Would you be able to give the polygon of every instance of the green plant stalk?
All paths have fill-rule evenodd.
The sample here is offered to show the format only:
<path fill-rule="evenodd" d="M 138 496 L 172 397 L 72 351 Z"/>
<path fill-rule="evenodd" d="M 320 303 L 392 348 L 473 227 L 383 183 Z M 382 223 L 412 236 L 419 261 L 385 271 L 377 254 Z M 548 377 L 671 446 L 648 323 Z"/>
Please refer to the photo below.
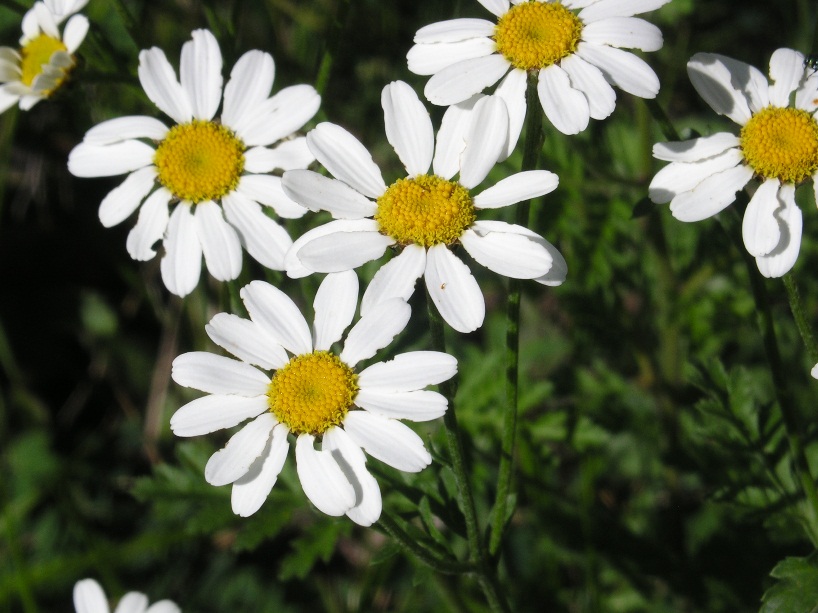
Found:
<path fill-rule="evenodd" d="M 811 327 L 805 315 L 803 306 L 797 284 L 794 277 L 790 272 L 782 277 L 786 289 L 791 311 L 796 324 L 812 363 L 818 362 L 818 347 Z"/>
<path fill-rule="evenodd" d="M 668 117 L 664 110 L 655 99 L 646 99 L 645 102 L 652 116 L 658 125 L 664 137 L 670 141 L 677 141 L 681 139 L 678 133 Z"/>
<path fill-rule="evenodd" d="M 318 93 L 323 96 L 325 89 L 330 77 L 335 55 L 340 45 L 342 32 L 346 23 L 349 13 L 351 5 L 351 0 L 341 0 L 329 34 L 327 42 L 318 67 L 314 86 Z"/>
<path fill-rule="evenodd" d="M 126 31 L 138 49 L 143 49 L 147 48 L 142 39 L 139 28 L 136 23 L 133 16 L 123 0 L 111 0 L 116 10 L 123 22 Z"/>
<path fill-rule="evenodd" d="M 519 366 L 519 336 L 521 281 L 517 279 L 509 279 L 506 315 L 506 339 L 505 362 L 506 377 L 505 388 L 505 408 L 495 505 L 493 511 L 489 544 L 489 554 L 495 557 L 501 546 L 505 529 L 507 510 L 513 472 L 518 410 Z M 542 115 L 537 90 L 537 78 L 535 73 L 529 73 L 526 94 L 527 111 L 525 145 L 522 164 L 522 171 L 535 169 L 542 149 Z M 516 212 L 516 224 L 530 226 L 530 200 L 518 204 Z"/>
<path fill-rule="evenodd" d="M 471 562 L 461 562 L 456 560 L 441 558 L 414 540 L 399 524 L 390 514 L 383 511 L 377 523 L 404 549 L 412 554 L 420 561 L 436 571 L 445 574 L 463 574 L 475 572 L 476 566 Z"/>

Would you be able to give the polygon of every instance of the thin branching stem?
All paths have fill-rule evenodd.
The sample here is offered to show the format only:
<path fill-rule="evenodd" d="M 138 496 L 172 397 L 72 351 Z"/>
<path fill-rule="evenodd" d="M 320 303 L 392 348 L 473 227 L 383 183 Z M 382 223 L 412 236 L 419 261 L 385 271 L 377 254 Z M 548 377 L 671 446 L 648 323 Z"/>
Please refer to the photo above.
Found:
<path fill-rule="evenodd" d="M 791 273 L 787 273 L 783 278 L 784 285 L 786 289 L 791 311 L 796 324 L 812 363 L 818 362 L 818 347 L 811 327 L 806 317 L 797 284 L 794 277 Z"/>
<path fill-rule="evenodd" d="M 401 527 L 398 521 L 387 512 L 383 512 L 378 521 L 379 525 L 405 550 L 435 571 L 445 574 L 463 574 L 475 572 L 476 568 L 475 563 L 442 558 L 434 553 L 414 539 Z"/>

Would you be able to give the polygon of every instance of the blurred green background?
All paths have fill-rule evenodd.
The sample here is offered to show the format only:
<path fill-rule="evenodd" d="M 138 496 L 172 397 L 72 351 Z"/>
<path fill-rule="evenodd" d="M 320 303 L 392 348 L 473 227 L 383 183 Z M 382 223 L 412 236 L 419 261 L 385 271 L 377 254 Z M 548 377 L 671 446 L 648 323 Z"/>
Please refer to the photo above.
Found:
<path fill-rule="evenodd" d="M 413 0 L 179 0 L 151 2 L 92 0 L 84 11 L 92 23 L 72 84 L 29 112 L 7 111 L 0 122 L 0 611 L 71 611 L 71 588 L 78 579 L 94 576 L 114 599 L 131 589 L 174 600 L 186 611 L 345 612 L 488 610 L 471 579 L 441 576 L 402 554 L 377 528 L 365 529 L 310 509 L 290 461 L 262 510 L 248 520 L 232 516 L 228 488 L 213 488 L 204 481 L 202 466 L 225 437 L 177 440 L 167 428 L 170 414 L 194 396 L 169 381 L 170 362 L 183 351 L 212 348 L 203 327 L 213 314 L 234 309 L 228 290 L 204 274 L 196 292 L 182 302 L 169 297 L 159 278 L 158 260 L 139 264 L 129 259 L 124 242 L 133 220 L 105 230 L 96 218 L 99 202 L 121 179 L 74 179 L 66 170 L 67 154 L 93 124 L 128 113 L 159 116 L 135 79 L 138 49 L 159 45 L 176 66 L 181 46 L 195 28 L 208 27 L 218 36 L 227 72 L 242 52 L 256 48 L 273 53 L 277 68 L 275 88 L 314 81 L 326 50 L 334 57 L 319 117 L 346 126 L 369 147 L 389 183 L 402 171 L 384 136 L 379 92 L 390 80 L 405 79 L 420 92 L 426 80 L 407 71 L 405 57 L 417 28 L 452 16 L 490 16 L 477 2 Z M 565 137 L 547 125 L 541 166 L 560 175 L 560 187 L 540 202 L 537 231 L 559 247 L 569 263 L 568 281 L 558 289 L 524 283 L 520 419 L 516 506 L 499 568 L 516 611 L 754 612 L 775 582 L 768 574 L 785 557 L 806 557 L 813 550 L 793 512 L 798 498 L 773 397 L 746 267 L 729 234 L 734 218 L 687 225 L 673 219 L 666 207 L 644 204 L 648 183 L 660 164 L 651 158 L 651 145 L 662 138 L 643 101 L 618 91 L 616 112 L 577 137 Z M 666 46 L 646 57 L 663 83 L 658 100 L 684 136 L 735 128 L 699 100 L 686 77 L 685 62 L 696 51 L 718 52 L 766 69 L 772 51 L 785 46 L 812 52 L 817 8 L 813 2 L 675 0 L 647 18 L 662 28 Z M 465 432 L 480 518 L 485 522 L 493 499 L 502 419 L 505 280 L 476 267 L 489 311 L 485 326 L 472 336 L 450 336 L 450 350 L 461 362 L 456 409 Z M 815 380 L 787 307 L 783 284 L 766 282 L 811 457 L 817 466 Z M 370 459 L 390 511 L 413 519 L 417 504 L 432 504 L 453 487 L 450 471 L 438 462 L 419 475 L 404 475 Z M 810 187 L 798 191 L 805 221 L 802 251 L 794 270 L 811 322 L 818 322 L 818 217 Z M 297 284 L 246 259 L 238 287 L 258 277 L 280 284 L 302 304 L 310 304 L 316 281 Z M 414 322 L 394 350 L 429 347 L 421 301 L 414 299 Z M 0 42 L 16 47 L 21 15 L 10 0 L 0 3 Z M 446 455 L 440 423 L 419 428 L 434 456 Z M 465 546 L 457 517 L 447 517 L 442 537 L 456 552 Z M 493 172 L 490 183 L 520 169 L 519 152 Z M 294 237 L 317 222 L 309 216 L 287 226 Z M 808 594 L 818 583 L 808 566 L 798 591 Z"/>

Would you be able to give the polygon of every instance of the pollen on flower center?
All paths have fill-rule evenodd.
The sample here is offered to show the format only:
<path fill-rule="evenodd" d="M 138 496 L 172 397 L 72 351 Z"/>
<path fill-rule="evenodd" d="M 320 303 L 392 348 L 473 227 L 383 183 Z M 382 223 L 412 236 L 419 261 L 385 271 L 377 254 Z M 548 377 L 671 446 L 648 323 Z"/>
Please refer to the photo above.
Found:
<path fill-rule="evenodd" d="M 514 67 L 526 70 L 541 69 L 556 63 L 565 57 L 575 52 L 581 37 L 583 24 L 577 16 L 559 3 L 531 1 L 513 6 L 498 20 L 494 35 L 497 51 L 504 56 Z"/>
<path fill-rule="evenodd" d="M 390 186 L 377 201 L 377 211 L 374 217 L 378 223 L 380 232 L 393 238 L 401 245 L 416 244 L 427 247 L 437 244 L 453 244 L 459 239 L 465 229 L 472 225 L 476 218 L 472 201 L 468 191 L 458 183 L 446 180 L 434 175 L 420 175 L 413 178 L 400 179 Z"/>
<path fill-rule="evenodd" d="M 49 64 L 52 54 L 58 51 L 67 51 L 67 48 L 61 40 L 52 37 L 45 34 L 41 34 L 31 40 L 22 47 L 20 52 L 21 58 L 21 72 L 22 70 L 21 82 L 27 86 L 31 86 L 35 78 L 43 72 L 43 66 Z M 62 82 L 61 78 L 55 86 L 55 88 Z"/>
<path fill-rule="evenodd" d="M 244 169 L 244 143 L 232 132 L 220 124 L 208 121 L 195 120 L 189 123 L 174 126 L 159 144 L 154 155 L 154 163 L 157 168 L 159 182 L 167 188 L 177 198 L 195 203 L 217 199 L 234 190 Z"/>
<path fill-rule="evenodd" d="M 818 169 L 818 123 L 808 112 L 799 109 L 787 108 L 767 107 L 752 116 L 742 129 L 740 136 L 740 145 L 747 164 L 760 176 L 766 178 L 778 178 L 781 182 L 798 184 L 813 175 Z"/>
<path fill-rule="evenodd" d="M 358 392 L 357 375 L 335 355 L 327 351 L 316 351 L 293 357 L 286 366 L 276 372 L 269 386 L 267 395 L 269 408 L 278 421 L 284 424 L 296 435 L 304 433 L 319 435 L 331 427 L 341 424 Z"/>

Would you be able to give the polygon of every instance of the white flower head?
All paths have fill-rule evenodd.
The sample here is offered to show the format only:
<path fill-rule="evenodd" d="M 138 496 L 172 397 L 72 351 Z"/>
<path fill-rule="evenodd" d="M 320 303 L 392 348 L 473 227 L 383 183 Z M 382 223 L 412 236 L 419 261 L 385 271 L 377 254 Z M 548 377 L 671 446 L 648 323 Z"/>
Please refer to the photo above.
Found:
<path fill-rule="evenodd" d="M 590 118 L 605 119 L 614 111 L 616 98 L 612 85 L 638 97 L 654 98 L 659 90 L 659 81 L 652 69 L 637 56 L 620 48 L 657 51 L 664 41 L 658 28 L 634 15 L 658 9 L 670 0 L 477 0 L 495 16 L 494 20 L 463 18 L 434 23 L 419 29 L 407 57 L 409 69 L 416 74 L 432 75 L 425 88 L 425 95 L 434 104 L 449 105 L 461 102 L 500 81 L 495 93 L 506 101 L 509 111 L 510 131 L 503 157 L 510 155 L 518 140 L 526 111 L 526 74 L 537 73 L 539 99 L 549 121 L 563 134 L 576 134 L 586 129 Z"/>
<path fill-rule="evenodd" d="M 93 579 L 83 579 L 76 583 L 73 590 L 73 602 L 76 613 L 110 613 L 108 601 L 103 590 L 97 581 Z M 128 592 L 119 602 L 113 613 L 180 613 L 180 608 L 170 600 L 159 601 L 150 606 L 146 595 L 138 592 Z"/>
<path fill-rule="evenodd" d="M 248 418 L 252 420 L 231 437 L 226 446 L 211 457 L 205 468 L 205 479 L 215 487 L 232 483 L 232 510 L 241 517 L 255 514 L 269 494 L 288 455 L 290 434 L 294 435 L 296 468 L 304 493 L 320 511 L 332 516 L 346 515 L 357 523 L 368 527 L 380 517 L 382 503 L 379 485 L 366 468 L 366 453 L 401 471 L 418 472 L 432 461 L 419 436 L 399 420 L 426 421 L 443 416 L 448 405 L 444 395 L 423 388 L 447 380 L 456 373 L 457 361 L 448 354 L 429 351 L 405 352 L 388 362 L 378 362 L 357 373 L 356 364 L 373 356 L 403 330 L 410 317 L 410 306 L 400 298 L 386 300 L 362 317 L 348 332 L 340 353 L 332 350 L 352 321 L 358 302 L 358 279 L 353 271 L 328 275 L 319 288 L 314 303 L 315 318 L 312 330 L 292 300 L 279 290 L 263 281 L 255 281 L 240 290 L 250 320 L 223 313 L 216 315 L 205 328 L 212 341 L 236 356 L 238 360 L 203 352 L 186 353 L 173 360 L 172 378 L 179 384 L 209 393 L 181 407 L 171 418 L 171 428 L 177 436 L 197 436 L 237 425 Z M 321 439 L 320 449 L 315 448 L 316 439 Z"/>
<path fill-rule="evenodd" d="M 69 155 L 68 170 L 80 177 L 112 176 L 130 173 L 123 183 L 108 194 L 99 208 L 100 220 L 106 228 L 122 222 L 139 207 L 138 221 L 127 238 L 127 250 L 135 260 L 149 260 L 155 256 L 154 244 L 161 239 L 165 252 L 161 264 L 162 278 L 168 290 L 183 297 L 196 287 L 200 274 L 202 256 L 211 275 L 221 281 L 236 279 L 242 268 L 242 245 L 253 258 L 268 268 L 283 270 L 285 254 L 292 242 L 285 230 L 264 212 L 261 205 L 272 208 L 280 217 L 296 218 L 307 211 L 283 194 L 279 177 L 268 174 L 275 169 L 305 168 L 314 160 L 303 137 L 288 138 L 316 114 L 321 98 L 310 85 L 289 86 L 270 97 L 275 75 L 273 57 L 258 50 L 246 52 L 237 62 L 223 90 L 222 57 L 215 37 L 208 30 L 196 30 L 182 48 L 179 80 L 162 50 L 154 48 L 140 52 L 138 76 L 148 98 L 177 124 L 169 128 L 155 117 L 131 116 L 108 120 L 91 129 Z"/>
<path fill-rule="evenodd" d="M 335 179 L 305 170 L 285 172 L 282 183 L 285 191 L 292 199 L 313 210 L 328 210 L 336 220 L 307 232 L 296 240 L 286 258 L 287 273 L 294 278 L 317 272 L 335 272 L 352 269 L 383 255 L 389 246 L 397 246 L 401 253 L 377 272 L 362 299 L 361 314 L 390 297 L 410 298 L 418 278 L 424 276 L 429 293 L 445 321 L 459 332 L 470 332 L 482 326 L 486 308 L 480 288 L 466 265 L 454 252 L 460 246 L 477 262 L 495 272 L 512 278 L 531 279 L 547 285 L 559 285 L 565 278 L 567 267 L 560 253 L 542 237 L 522 226 L 477 218 L 479 210 L 501 208 L 554 191 L 559 181 L 555 174 L 544 170 L 517 173 L 474 196 L 471 191 L 485 179 L 506 143 L 508 118 L 505 103 L 497 96 L 478 96 L 446 110 L 436 142 L 430 116 L 409 84 L 398 81 L 385 86 L 382 96 L 387 138 L 405 167 L 408 175 L 387 186 L 365 147 L 345 129 L 330 123 L 321 123 L 306 136 L 309 148 Z"/>
<path fill-rule="evenodd" d="M 795 202 L 795 187 L 804 181 L 812 180 L 814 189 L 818 190 L 818 75 L 804 67 L 804 56 L 800 52 L 783 48 L 775 51 L 770 60 L 770 81 L 754 66 L 720 55 L 698 52 L 688 63 L 688 73 L 696 90 L 717 113 L 728 117 L 741 126 L 739 135 L 724 132 L 685 141 L 658 143 L 653 148 L 654 157 L 671 163 L 657 173 L 650 185 L 649 196 L 656 203 L 669 203 L 673 216 L 682 221 L 699 221 L 715 215 L 734 202 L 737 193 L 755 178 L 761 181 L 744 212 L 742 232 L 746 249 L 755 259 L 761 273 L 767 277 L 781 277 L 795 265 L 800 248 L 803 215 Z"/>
<path fill-rule="evenodd" d="M 29 110 L 38 102 L 49 97 L 64 83 L 75 64 L 74 54 L 87 34 L 89 23 L 85 16 L 74 14 L 86 4 L 87 0 L 49 0 L 37 3 L 23 16 L 20 48 L 0 47 L 0 113 L 17 103 L 22 110 Z M 71 16 L 61 34 L 59 25 L 69 16 Z"/>

